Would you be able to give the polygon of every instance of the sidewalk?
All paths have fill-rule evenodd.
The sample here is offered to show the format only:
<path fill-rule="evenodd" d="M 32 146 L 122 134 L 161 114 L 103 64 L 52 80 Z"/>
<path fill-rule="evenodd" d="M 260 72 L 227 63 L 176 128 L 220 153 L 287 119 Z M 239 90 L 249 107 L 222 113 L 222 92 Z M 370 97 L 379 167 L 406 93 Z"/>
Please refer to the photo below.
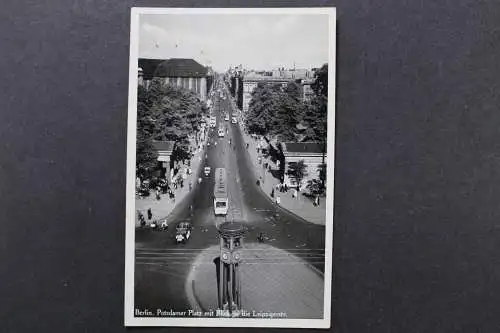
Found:
<path fill-rule="evenodd" d="M 325 225 L 326 217 L 326 198 L 321 198 L 319 206 L 314 206 L 312 200 L 304 196 L 300 192 L 297 198 L 292 198 L 292 191 L 284 192 L 282 193 L 275 189 L 275 198 L 271 198 L 271 194 L 273 187 L 280 183 L 278 179 L 273 176 L 269 170 L 263 168 L 264 163 L 268 163 L 273 171 L 279 168 L 269 159 L 262 156 L 262 164 L 258 164 L 258 159 L 257 146 L 259 141 L 253 138 L 245 132 L 244 127 L 240 121 L 240 128 L 244 141 L 249 144 L 249 148 L 247 150 L 250 156 L 251 161 L 253 161 L 256 178 L 262 177 L 261 187 L 264 192 L 271 200 L 275 201 L 276 196 L 280 195 L 280 206 L 285 209 L 293 213 L 314 224 Z"/>
<path fill-rule="evenodd" d="M 184 182 L 184 187 L 178 187 L 177 189 L 173 189 L 175 196 L 175 201 L 169 198 L 169 194 L 162 194 L 160 200 L 156 199 L 155 191 L 152 189 L 150 196 L 145 198 L 140 198 L 136 195 L 136 211 L 140 211 L 146 219 L 146 223 L 151 222 L 147 220 L 147 211 L 150 207 L 153 216 L 151 221 L 166 218 L 172 211 L 178 203 L 180 203 L 189 192 L 189 183 L 191 182 L 193 187 L 192 190 L 196 189 L 198 174 L 203 157 L 206 145 L 206 142 L 201 142 L 201 149 L 196 150 L 191 160 L 191 166 L 192 172 Z M 140 222 L 136 213 L 135 223 L 136 227 L 140 227 Z M 188 166 L 183 166 L 179 172 L 183 172 L 184 168 Z"/>
<path fill-rule="evenodd" d="M 250 311 L 274 313 L 286 313 L 286 318 L 299 319 L 323 319 L 324 279 L 317 271 L 299 257 L 289 252 L 267 245 L 255 243 L 246 243 L 242 251 L 242 261 L 240 265 L 241 283 L 241 303 L 244 310 Z M 216 268 L 213 260 L 220 255 L 219 246 L 213 246 L 201 252 L 194 262 L 186 282 L 186 291 L 192 308 L 203 311 L 213 310 L 217 309 L 217 285 Z"/>

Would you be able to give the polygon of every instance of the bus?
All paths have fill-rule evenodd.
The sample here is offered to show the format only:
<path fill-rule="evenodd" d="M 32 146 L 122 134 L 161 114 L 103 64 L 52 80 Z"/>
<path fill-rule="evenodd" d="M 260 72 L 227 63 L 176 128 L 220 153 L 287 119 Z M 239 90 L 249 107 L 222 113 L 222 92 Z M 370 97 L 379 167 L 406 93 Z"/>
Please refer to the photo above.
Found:
<path fill-rule="evenodd" d="M 216 118 L 215 116 L 211 116 L 210 121 L 210 127 L 214 128 L 215 126 L 216 128 L 217 120 L 216 122 Z"/>
<path fill-rule="evenodd" d="M 214 174 L 215 178 L 214 195 L 214 211 L 215 215 L 227 215 L 228 207 L 227 183 L 226 174 L 226 170 L 223 168 L 217 168 Z"/>

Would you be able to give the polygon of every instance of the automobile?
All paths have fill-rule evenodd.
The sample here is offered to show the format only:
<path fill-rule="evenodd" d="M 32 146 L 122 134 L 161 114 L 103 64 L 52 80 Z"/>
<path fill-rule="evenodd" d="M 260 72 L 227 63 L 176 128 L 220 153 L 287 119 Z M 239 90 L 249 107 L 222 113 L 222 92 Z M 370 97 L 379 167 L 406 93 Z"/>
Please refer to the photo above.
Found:
<path fill-rule="evenodd" d="M 210 174 L 211 170 L 212 169 L 208 166 L 207 165 L 204 169 L 204 173 L 206 177 L 207 176 Z"/>
<path fill-rule="evenodd" d="M 229 116 L 230 115 L 226 114 L 225 119 L 225 121 L 229 121 Z"/>
<path fill-rule="evenodd" d="M 191 233 L 193 228 L 192 227 L 191 223 L 186 221 L 182 221 L 177 224 L 176 230 L 175 241 L 176 239 L 176 244 L 185 244 L 190 238 Z"/>
<path fill-rule="evenodd" d="M 225 129 L 219 128 L 218 132 L 218 136 L 220 137 L 224 137 L 224 133 L 225 135 L 224 130 Z"/>
<path fill-rule="evenodd" d="M 233 124 L 237 124 L 237 120 L 236 117 L 232 117 L 232 119 L 231 123 Z"/>

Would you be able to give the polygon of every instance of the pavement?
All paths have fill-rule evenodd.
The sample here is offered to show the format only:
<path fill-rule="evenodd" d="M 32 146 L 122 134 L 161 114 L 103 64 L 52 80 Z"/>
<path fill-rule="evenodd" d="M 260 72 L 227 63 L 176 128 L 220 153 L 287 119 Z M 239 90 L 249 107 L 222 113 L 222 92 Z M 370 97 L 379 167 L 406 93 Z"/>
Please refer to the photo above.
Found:
<path fill-rule="evenodd" d="M 146 219 L 147 223 L 150 223 L 147 219 L 147 211 L 150 207 L 152 213 L 152 217 L 151 221 L 167 218 L 168 216 L 174 209 L 189 193 L 189 183 L 191 182 L 193 187 L 192 192 L 197 185 L 198 175 L 200 171 L 200 167 L 204 158 L 205 144 L 204 142 L 200 148 L 195 151 L 194 155 L 191 159 L 191 166 L 192 172 L 184 182 L 184 187 L 178 187 L 177 189 L 173 189 L 175 196 L 173 200 L 169 198 L 168 194 L 162 194 L 160 200 L 156 200 L 155 191 L 151 191 L 150 197 L 143 198 L 136 196 L 136 211 L 140 211 Z M 140 222 L 137 213 L 135 222 L 136 228 L 140 227 Z M 183 165 L 179 172 L 183 172 L 187 165 Z"/>
<path fill-rule="evenodd" d="M 276 196 L 279 195 L 280 199 L 280 206 L 285 209 L 309 222 L 321 225 L 325 225 L 326 219 L 326 202 L 325 198 L 321 198 L 319 206 L 313 206 L 313 200 L 300 194 L 295 198 L 292 197 L 292 191 L 281 193 L 275 189 L 275 198 L 270 197 L 273 187 L 280 183 L 279 179 L 274 177 L 271 172 L 263 167 L 263 163 L 267 163 L 271 166 L 271 170 L 278 170 L 279 168 L 271 159 L 262 157 L 262 163 L 257 162 L 259 155 L 257 152 L 257 148 L 260 140 L 256 138 L 252 138 L 244 129 L 241 120 L 240 122 L 241 132 L 244 138 L 245 142 L 249 143 L 249 147 L 247 151 L 254 165 L 254 172 L 257 179 L 262 178 L 261 187 L 263 191 L 269 199 L 275 201 Z"/>
<path fill-rule="evenodd" d="M 324 289 L 323 275 L 304 261 L 301 257 L 315 255 L 312 251 L 278 249 L 268 244 L 249 243 L 241 250 L 242 256 L 242 261 L 239 268 L 241 280 L 241 298 L 242 309 L 252 312 L 282 313 L 286 314 L 285 318 L 300 319 L 304 318 L 313 319 L 323 319 Z M 195 260 L 188 275 L 186 283 L 186 290 L 191 308 L 205 311 L 217 309 L 217 287 L 216 268 L 213 261 L 220 253 L 219 246 L 212 246 L 201 252 Z"/>

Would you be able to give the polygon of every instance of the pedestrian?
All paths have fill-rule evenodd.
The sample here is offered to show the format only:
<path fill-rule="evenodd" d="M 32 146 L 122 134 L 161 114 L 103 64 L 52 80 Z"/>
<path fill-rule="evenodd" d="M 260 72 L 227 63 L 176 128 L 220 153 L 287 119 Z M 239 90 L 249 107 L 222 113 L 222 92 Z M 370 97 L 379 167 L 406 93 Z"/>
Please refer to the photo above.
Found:
<path fill-rule="evenodd" d="M 271 198 L 275 198 L 274 197 L 275 192 L 274 187 L 271 192 Z"/>
<path fill-rule="evenodd" d="M 152 213 L 151 208 L 148 208 L 147 213 L 148 216 L 148 220 L 151 220 L 152 218 Z"/>
<path fill-rule="evenodd" d="M 246 143 L 246 147 L 248 150 L 249 147 L 249 143 Z"/>
<path fill-rule="evenodd" d="M 173 204 L 174 203 L 175 205 L 175 193 L 172 193 Z"/>
<path fill-rule="evenodd" d="M 297 193 L 295 189 L 293 189 L 292 194 L 292 198 L 295 199 L 297 195 Z"/>
<path fill-rule="evenodd" d="M 166 230 L 168 229 L 168 225 L 166 217 L 162 222 L 161 224 L 161 228 L 162 230 Z"/>
<path fill-rule="evenodd" d="M 192 183 L 190 180 L 189 185 L 189 191 L 193 190 L 192 189 Z"/>
<path fill-rule="evenodd" d="M 259 233 L 258 239 L 257 237 L 259 243 L 263 243 L 264 241 L 263 233 L 261 233 L 263 232 Z"/>
<path fill-rule="evenodd" d="M 158 189 L 157 187 L 156 192 L 156 199 L 159 200 L 161 199 L 159 187 Z"/>

